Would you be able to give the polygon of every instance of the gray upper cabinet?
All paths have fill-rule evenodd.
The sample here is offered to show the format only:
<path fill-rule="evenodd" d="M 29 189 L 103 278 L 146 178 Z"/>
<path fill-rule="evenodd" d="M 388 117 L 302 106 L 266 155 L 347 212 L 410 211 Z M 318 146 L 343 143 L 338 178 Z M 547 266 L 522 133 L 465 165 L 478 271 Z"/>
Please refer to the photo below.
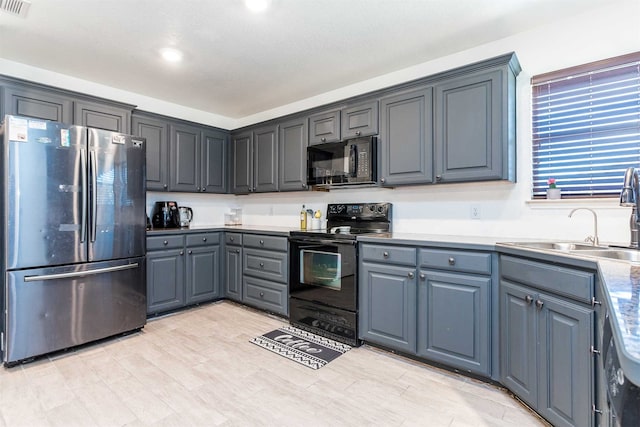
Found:
<path fill-rule="evenodd" d="M 253 135 L 253 154 L 254 160 L 253 164 L 254 174 L 254 184 L 252 192 L 265 192 L 278 191 L 278 125 L 270 126 L 254 130 Z"/>
<path fill-rule="evenodd" d="M 341 118 L 342 130 L 341 135 L 342 139 L 354 138 L 363 136 L 378 135 L 378 101 L 374 100 L 351 106 L 342 109 Z"/>
<path fill-rule="evenodd" d="M 433 154 L 432 105 L 433 91 L 431 87 L 426 87 L 422 89 L 382 98 L 380 102 L 381 107 L 380 128 L 380 180 L 383 185 L 390 186 L 405 184 L 423 184 L 433 182 Z"/>
<path fill-rule="evenodd" d="M 233 134 L 231 138 L 231 156 L 232 163 L 230 184 L 232 193 L 239 194 L 249 193 L 253 187 L 253 136 L 251 131 L 243 133 Z"/>
<path fill-rule="evenodd" d="M 340 141 L 341 137 L 341 110 L 333 110 L 312 115 L 309 119 L 309 145 L 321 144 L 323 143 Z"/>
<path fill-rule="evenodd" d="M 300 118 L 279 124 L 279 131 L 279 191 L 298 191 L 307 189 L 306 178 L 307 156 L 308 137 L 307 124 L 307 118 Z"/>
<path fill-rule="evenodd" d="M 9 114 L 54 121 L 69 123 L 73 123 L 73 100 L 72 98 L 48 91 L 27 87 L 9 86 L 3 88 L 3 114 Z"/>
<path fill-rule="evenodd" d="M 505 84 L 505 71 L 499 70 L 481 71 L 444 81 L 435 85 L 435 136 L 436 182 L 447 182 L 509 179 L 509 155 L 514 150 L 510 147 L 508 118 L 505 114 L 510 107 L 508 93 L 508 89 Z"/>
<path fill-rule="evenodd" d="M 81 100 L 74 101 L 74 122 L 79 125 L 116 132 L 129 133 L 131 116 L 131 110 L 115 107 L 105 105 L 100 103 Z"/>
<path fill-rule="evenodd" d="M 193 126 L 178 124 L 170 124 L 170 176 L 169 191 L 198 192 L 200 191 L 199 183 L 200 141 L 200 130 Z"/>
<path fill-rule="evenodd" d="M 142 115 L 134 114 L 132 117 L 132 134 L 146 138 L 146 176 L 147 190 L 156 191 L 167 191 L 169 182 L 168 163 L 168 126 L 166 121 Z"/>
<path fill-rule="evenodd" d="M 212 193 L 225 193 L 227 190 L 227 156 L 226 154 L 228 142 L 228 133 L 211 129 L 206 129 L 202 131 L 201 140 L 201 172 L 200 191 Z"/>

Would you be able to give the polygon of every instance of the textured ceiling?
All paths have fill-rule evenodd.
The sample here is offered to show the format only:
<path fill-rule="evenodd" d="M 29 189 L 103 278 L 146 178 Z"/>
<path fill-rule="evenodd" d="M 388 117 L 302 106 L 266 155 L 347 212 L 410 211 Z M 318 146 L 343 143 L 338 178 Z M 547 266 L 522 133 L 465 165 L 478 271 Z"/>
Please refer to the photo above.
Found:
<path fill-rule="evenodd" d="M 273 0 L 272 6 L 265 14 L 251 14 L 240 0 L 98 0 L 33 0 L 26 19 L 0 12 L 0 57 L 228 117 L 241 118 L 492 41 L 545 24 L 550 19 L 560 19 L 585 9 L 611 4 L 611 0 Z M 184 62 L 177 64 L 166 64 L 159 58 L 158 49 L 172 45 L 184 51 Z"/>

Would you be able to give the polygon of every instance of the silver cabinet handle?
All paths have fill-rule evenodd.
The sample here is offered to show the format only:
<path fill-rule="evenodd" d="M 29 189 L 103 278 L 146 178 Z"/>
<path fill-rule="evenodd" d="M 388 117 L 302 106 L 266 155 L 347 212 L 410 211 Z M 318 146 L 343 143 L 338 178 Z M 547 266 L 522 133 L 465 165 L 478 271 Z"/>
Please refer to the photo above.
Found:
<path fill-rule="evenodd" d="M 199 191 L 200 191 L 200 187 L 196 187 L 196 190 Z"/>
<path fill-rule="evenodd" d="M 240 253 L 240 249 L 236 249 L 236 253 Z"/>
<path fill-rule="evenodd" d="M 166 185 L 165 183 L 163 186 L 164 189 L 167 189 L 168 187 L 167 183 Z"/>
<path fill-rule="evenodd" d="M 264 297 L 264 292 L 260 292 L 259 295 L 261 298 Z"/>
<path fill-rule="evenodd" d="M 381 178 L 381 182 L 384 183 L 385 183 L 385 178 Z"/>
<path fill-rule="evenodd" d="M 304 183 L 302 183 L 302 188 L 306 188 L 306 184 Z"/>
<path fill-rule="evenodd" d="M 383 251 L 383 256 L 384 258 L 388 258 L 389 257 L 389 253 L 385 251 L 384 253 Z"/>
<path fill-rule="evenodd" d="M 262 267 L 264 267 L 264 263 L 262 262 L 259 263 L 260 267 L 264 268 Z"/>
<path fill-rule="evenodd" d="M 426 275 L 423 273 L 422 272 L 419 276 L 419 277 L 421 280 L 425 280 L 426 279 Z"/>
<path fill-rule="evenodd" d="M 543 301 L 542 301 L 538 299 L 535 304 L 538 309 L 542 309 L 543 305 L 544 305 Z"/>
<path fill-rule="evenodd" d="M 202 187 L 201 191 L 204 192 L 206 191 L 206 188 L 204 187 Z"/>
<path fill-rule="evenodd" d="M 356 136 L 360 136 L 361 134 L 361 132 L 360 131 L 356 131 L 355 134 Z"/>
<path fill-rule="evenodd" d="M 526 295 L 524 299 L 527 304 L 531 304 L 533 300 L 532 296 Z"/>
<path fill-rule="evenodd" d="M 322 142 L 326 142 L 326 138 L 322 137 L 321 140 Z"/>
<path fill-rule="evenodd" d="M 455 258 L 453 257 L 449 257 L 448 261 L 449 265 L 453 266 L 454 264 L 455 266 Z"/>
<path fill-rule="evenodd" d="M 191 249 L 190 251 L 189 249 L 188 254 L 192 254 L 193 253 Z"/>
<path fill-rule="evenodd" d="M 229 238 L 232 243 L 234 241 L 234 237 L 231 237 Z"/>
<path fill-rule="evenodd" d="M 184 255 L 184 251 L 180 251 L 179 255 L 182 255 L 180 256 Z"/>
<path fill-rule="evenodd" d="M 408 278 L 413 279 L 415 276 L 413 272 L 409 272 L 408 274 Z"/>
<path fill-rule="evenodd" d="M 259 243 L 261 244 L 259 245 L 264 245 L 264 241 L 262 240 L 261 239 Z"/>
<path fill-rule="evenodd" d="M 442 176 L 440 175 L 436 175 L 436 181 L 440 182 L 442 180 Z"/>
<path fill-rule="evenodd" d="M 163 245 L 168 245 L 168 241 L 166 240 L 164 240 L 163 243 Z"/>
<path fill-rule="evenodd" d="M 207 240 L 206 236 L 205 238 L 204 236 L 202 239 L 203 242 L 206 242 Z"/>

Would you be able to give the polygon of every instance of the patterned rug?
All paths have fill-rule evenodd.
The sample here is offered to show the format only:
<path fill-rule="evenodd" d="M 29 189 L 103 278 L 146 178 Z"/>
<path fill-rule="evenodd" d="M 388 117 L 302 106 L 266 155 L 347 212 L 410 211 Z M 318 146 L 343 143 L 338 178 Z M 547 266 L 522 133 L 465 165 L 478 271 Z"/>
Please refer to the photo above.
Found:
<path fill-rule="evenodd" d="M 285 326 L 254 338 L 249 341 L 255 344 L 279 355 L 299 363 L 312 369 L 319 369 L 349 350 L 352 348 L 345 344 L 313 334 L 303 330 L 290 326 Z"/>

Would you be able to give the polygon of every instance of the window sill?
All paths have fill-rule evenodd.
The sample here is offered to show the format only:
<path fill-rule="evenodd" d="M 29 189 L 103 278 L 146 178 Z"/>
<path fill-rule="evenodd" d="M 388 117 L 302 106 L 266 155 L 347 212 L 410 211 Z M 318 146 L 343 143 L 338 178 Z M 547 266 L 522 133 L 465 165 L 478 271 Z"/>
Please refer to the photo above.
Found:
<path fill-rule="evenodd" d="M 590 199 L 561 199 L 557 200 L 547 199 L 538 199 L 525 201 L 525 204 L 532 209 L 556 209 L 560 208 L 564 209 L 576 207 L 587 207 L 597 209 L 628 209 L 630 208 L 620 206 L 618 198 L 594 198 Z"/>

